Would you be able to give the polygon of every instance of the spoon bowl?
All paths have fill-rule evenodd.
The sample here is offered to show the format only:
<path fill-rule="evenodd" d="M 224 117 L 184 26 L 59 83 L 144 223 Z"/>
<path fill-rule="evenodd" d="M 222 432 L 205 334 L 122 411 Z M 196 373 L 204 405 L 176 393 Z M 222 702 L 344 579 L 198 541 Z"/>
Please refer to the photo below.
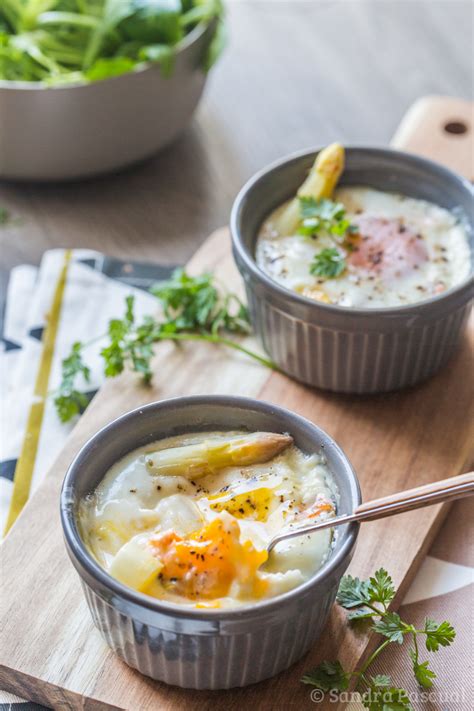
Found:
<path fill-rule="evenodd" d="M 346 514 L 335 517 L 329 517 L 307 526 L 290 527 L 270 540 L 267 549 L 269 554 L 276 545 L 284 541 L 324 529 L 331 528 L 353 522 L 360 522 L 379 519 L 415 509 L 460 498 L 474 494 L 474 471 L 465 474 L 432 483 L 362 504 L 351 514 Z"/>

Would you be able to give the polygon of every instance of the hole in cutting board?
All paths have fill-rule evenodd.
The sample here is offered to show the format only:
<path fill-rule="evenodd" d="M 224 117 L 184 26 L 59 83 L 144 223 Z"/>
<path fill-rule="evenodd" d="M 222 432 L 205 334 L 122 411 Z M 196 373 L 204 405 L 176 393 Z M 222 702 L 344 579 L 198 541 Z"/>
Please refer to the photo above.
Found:
<path fill-rule="evenodd" d="M 465 122 L 461 121 L 448 121 L 444 126 L 444 131 L 450 134 L 459 135 L 464 134 L 468 132 L 468 127 Z"/>

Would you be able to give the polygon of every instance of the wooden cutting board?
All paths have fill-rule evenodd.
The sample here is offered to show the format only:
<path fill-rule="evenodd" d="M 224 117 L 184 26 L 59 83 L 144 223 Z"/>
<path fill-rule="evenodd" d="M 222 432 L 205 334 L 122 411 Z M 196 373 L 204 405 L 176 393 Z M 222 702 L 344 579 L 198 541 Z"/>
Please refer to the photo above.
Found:
<path fill-rule="evenodd" d="M 157 349 L 154 386 L 146 390 L 130 374 L 105 384 L 76 427 L 47 478 L 25 508 L 7 538 L 1 550 L 3 631 L 0 649 L 0 687 L 56 709 L 111 709 L 177 711 L 187 706 L 195 711 L 205 710 L 314 708 L 307 688 L 298 682 L 303 672 L 324 658 L 340 658 L 348 667 L 367 654 L 373 641 L 348 629 L 340 611 L 333 609 L 325 634 L 303 661 L 273 679 L 250 687 L 222 692 L 199 692 L 170 687 L 142 676 L 117 659 L 108 649 L 91 622 L 78 579 L 66 555 L 59 522 L 58 501 L 63 474 L 81 445 L 100 427 L 127 410 L 153 400 L 186 394 L 233 393 L 265 399 L 290 408 L 319 424 L 340 443 L 357 469 L 365 500 L 436 479 L 453 476 L 469 466 L 473 401 L 471 370 L 474 341 L 472 332 L 445 370 L 424 385 L 403 392 L 373 397 L 350 397 L 314 391 L 225 350 L 203 344 L 179 348 L 163 343 Z M 401 599 L 447 510 L 438 506 L 363 525 L 350 571 L 365 578 L 382 564 L 390 571 L 398 588 L 395 607 Z M 466 102 L 436 98 L 425 99 L 409 112 L 395 141 L 395 145 L 439 159 L 472 178 L 472 106 Z M 228 231 L 223 229 L 211 236 L 188 264 L 194 273 L 213 269 L 230 288 L 240 289 L 240 281 L 231 257 Z M 467 125 L 466 133 L 450 133 L 443 130 L 448 122 Z"/>

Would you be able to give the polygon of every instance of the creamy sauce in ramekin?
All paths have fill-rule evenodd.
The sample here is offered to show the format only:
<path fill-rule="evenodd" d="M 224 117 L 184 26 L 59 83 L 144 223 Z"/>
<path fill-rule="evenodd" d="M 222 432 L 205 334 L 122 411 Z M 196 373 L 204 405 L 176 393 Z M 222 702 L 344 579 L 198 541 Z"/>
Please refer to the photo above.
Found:
<path fill-rule="evenodd" d="M 336 241 L 333 235 L 321 232 L 313 236 L 293 235 L 280 237 L 274 223 L 287 205 L 282 206 L 272 213 L 262 226 L 257 242 L 256 259 L 258 266 L 278 283 L 291 290 L 321 302 L 350 307 L 376 308 L 397 306 L 415 303 L 441 293 L 459 284 L 467 278 L 470 272 L 470 251 L 466 229 L 454 213 L 426 201 L 364 187 L 343 187 L 335 191 L 334 200 L 344 205 L 347 219 L 356 228 L 350 238 L 350 249 L 346 249 L 342 240 Z M 310 266 L 318 252 L 336 247 L 344 258 L 345 270 L 333 279 L 310 274 Z"/>
<path fill-rule="evenodd" d="M 126 584 L 156 598 L 200 608 L 235 607 L 278 595 L 301 584 L 319 569 L 330 553 L 333 533 L 329 529 L 280 543 L 267 559 L 266 548 L 270 539 L 285 527 L 299 525 L 334 515 L 338 496 L 336 485 L 322 455 L 307 455 L 292 444 L 265 463 L 242 466 L 228 466 L 214 473 L 196 477 L 157 474 L 150 470 L 150 453 L 204 441 L 209 438 L 235 436 L 244 433 L 210 432 L 168 438 L 130 453 L 111 468 L 94 492 L 80 503 L 79 518 L 81 534 L 88 549 L 103 568 Z"/>

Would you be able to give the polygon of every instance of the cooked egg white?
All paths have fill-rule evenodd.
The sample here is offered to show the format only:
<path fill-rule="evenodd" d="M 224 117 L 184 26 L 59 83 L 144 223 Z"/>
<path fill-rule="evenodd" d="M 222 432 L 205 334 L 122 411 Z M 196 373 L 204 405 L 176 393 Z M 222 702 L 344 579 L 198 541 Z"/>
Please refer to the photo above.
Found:
<path fill-rule="evenodd" d="M 336 487 L 322 455 L 307 455 L 292 445 L 266 463 L 225 468 L 194 480 L 184 476 L 155 474 L 150 469 L 150 453 L 200 442 L 209 437 L 220 437 L 223 433 L 210 432 L 169 438 L 130 453 L 110 469 L 95 491 L 80 503 L 79 524 L 84 541 L 95 558 L 108 572 L 126 585 L 157 598 L 197 607 L 234 607 L 280 594 L 304 582 L 321 566 L 329 554 L 333 542 L 330 529 L 278 544 L 268 559 L 266 548 L 269 540 L 286 526 L 296 526 L 323 517 L 334 516 L 338 496 Z M 225 436 L 243 434 L 226 432 Z"/>
<path fill-rule="evenodd" d="M 334 236 L 319 232 L 316 237 L 296 235 L 280 236 L 273 223 L 287 206 L 282 206 L 272 213 L 263 225 L 257 242 L 256 259 L 258 266 L 282 286 L 319 301 L 349 307 L 377 308 L 411 304 L 441 293 L 465 280 L 470 274 L 471 255 L 465 226 L 454 213 L 426 201 L 364 187 L 343 187 L 335 191 L 334 200 L 345 205 L 347 219 L 360 230 L 353 240 L 354 250 L 348 253 L 341 248 L 347 262 L 347 269 L 337 278 L 324 278 L 311 275 L 309 267 L 316 254 L 326 248 L 335 248 Z"/>

